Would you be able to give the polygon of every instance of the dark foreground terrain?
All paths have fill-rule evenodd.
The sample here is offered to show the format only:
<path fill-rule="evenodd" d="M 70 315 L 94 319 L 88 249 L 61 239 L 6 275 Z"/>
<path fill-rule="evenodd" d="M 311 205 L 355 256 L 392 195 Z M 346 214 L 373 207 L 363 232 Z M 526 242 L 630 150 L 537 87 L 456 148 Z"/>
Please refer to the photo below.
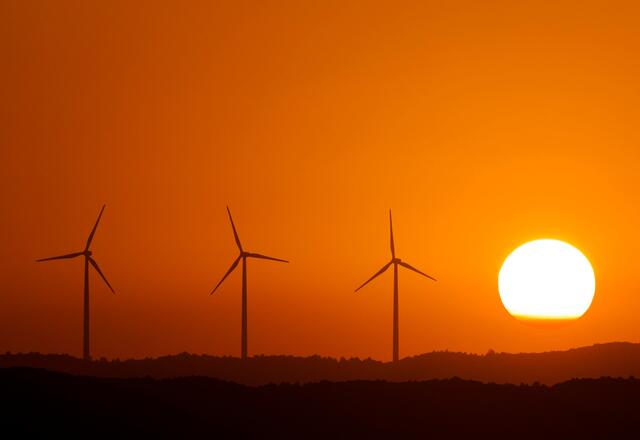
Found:
<path fill-rule="evenodd" d="M 31 367 L 72 374 L 108 378 L 128 378 L 149 376 L 157 379 L 190 376 L 205 376 L 247 385 L 263 385 L 268 383 L 370 380 L 381 380 L 395 382 L 418 381 L 456 377 L 484 382 L 507 383 L 540 383 L 551 385 L 574 378 L 625 377 L 631 376 L 640 377 L 640 344 L 619 342 L 595 345 L 568 350 L 539 353 L 495 353 L 491 351 L 484 355 L 440 351 L 404 358 L 396 363 L 378 361 L 370 359 L 338 359 L 316 356 L 305 357 L 285 356 L 253 356 L 245 360 L 232 357 L 220 357 L 185 353 L 155 358 L 116 360 L 99 359 L 87 361 L 67 355 L 31 353 L 6 354 L 0 355 L 0 367 Z"/>
<path fill-rule="evenodd" d="M 0 367 L 0 389 L 4 408 L 0 414 L 1 429 L 15 437 L 30 435 L 76 434 L 86 437 L 108 437 L 117 438 L 145 435 L 179 438 L 201 436 L 215 437 L 290 438 L 324 437 L 329 438 L 402 437 L 461 438 L 633 438 L 640 427 L 640 380 L 606 378 L 573 380 L 549 387 L 542 385 L 498 385 L 455 379 L 394 383 L 379 381 L 323 382 L 302 385 L 286 384 L 251 387 L 204 377 L 189 377 L 169 379 L 136 378 L 130 379 L 77 376 L 37 369 Z"/>

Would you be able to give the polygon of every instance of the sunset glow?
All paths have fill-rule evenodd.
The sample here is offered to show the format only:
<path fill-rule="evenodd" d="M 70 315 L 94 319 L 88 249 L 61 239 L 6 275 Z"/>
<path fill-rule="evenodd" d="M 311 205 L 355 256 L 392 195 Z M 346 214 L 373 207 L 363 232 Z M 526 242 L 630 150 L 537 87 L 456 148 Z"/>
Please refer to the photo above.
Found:
<path fill-rule="evenodd" d="M 184 352 L 239 357 L 242 337 L 242 259 L 213 295 L 209 294 L 239 255 L 225 207 L 230 206 L 243 246 L 292 262 L 248 261 L 247 274 L 248 353 L 393 359 L 393 266 L 357 295 L 352 291 L 389 260 L 389 209 L 393 211 L 395 243 L 402 260 L 438 279 L 438 284 L 401 267 L 398 276 L 400 357 L 444 349 L 466 352 L 537 352 L 585 346 L 600 341 L 640 341 L 637 266 L 640 207 L 640 87 L 638 1 L 609 5 L 586 2 L 432 2 L 327 2 L 138 1 L 90 2 L 41 0 L 0 2 L 0 46 L 8 61 L 0 76 L 4 109 L 0 133 L 0 185 L 2 245 L 0 249 L 0 351 L 83 354 L 84 258 L 38 264 L 34 260 L 82 250 L 102 205 L 107 206 L 92 243 L 93 257 L 117 293 L 113 295 L 98 273 L 89 265 L 91 356 L 115 359 L 161 356 Z M 552 333 L 524 325 L 504 311 L 496 278 L 505 259 L 518 245 L 541 237 L 558 237 L 584 250 L 598 275 L 598 295 L 585 317 Z M 539 313 L 577 316 L 590 306 L 588 293 L 579 307 Z M 525 313 L 504 298 L 513 313 Z"/>

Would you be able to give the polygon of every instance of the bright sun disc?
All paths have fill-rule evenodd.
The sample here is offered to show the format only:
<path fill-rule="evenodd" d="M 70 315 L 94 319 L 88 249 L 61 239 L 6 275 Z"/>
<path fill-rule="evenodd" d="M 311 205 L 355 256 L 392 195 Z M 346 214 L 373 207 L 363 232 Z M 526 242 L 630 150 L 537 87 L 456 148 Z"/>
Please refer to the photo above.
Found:
<path fill-rule="evenodd" d="M 576 319 L 583 315 L 591 305 L 595 291 L 595 276 L 590 262 L 578 249 L 562 241 L 549 239 L 542 239 L 526 243 L 517 248 L 507 257 L 500 270 L 498 284 L 501 300 L 508 312 L 517 318 L 539 320 L 565 320 Z"/>

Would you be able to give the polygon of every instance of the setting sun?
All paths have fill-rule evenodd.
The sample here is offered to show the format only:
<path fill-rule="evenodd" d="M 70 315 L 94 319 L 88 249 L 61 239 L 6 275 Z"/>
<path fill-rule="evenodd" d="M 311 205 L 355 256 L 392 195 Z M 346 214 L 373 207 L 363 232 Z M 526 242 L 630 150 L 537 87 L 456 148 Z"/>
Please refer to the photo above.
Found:
<path fill-rule="evenodd" d="M 590 307 L 595 291 L 595 277 L 590 262 L 576 247 L 558 240 L 542 239 L 525 243 L 512 252 L 505 261 L 499 273 L 499 291 L 502 302 L 509 313 L 517 318 L 528 319 L 576 319 L 583 315 Z"/>

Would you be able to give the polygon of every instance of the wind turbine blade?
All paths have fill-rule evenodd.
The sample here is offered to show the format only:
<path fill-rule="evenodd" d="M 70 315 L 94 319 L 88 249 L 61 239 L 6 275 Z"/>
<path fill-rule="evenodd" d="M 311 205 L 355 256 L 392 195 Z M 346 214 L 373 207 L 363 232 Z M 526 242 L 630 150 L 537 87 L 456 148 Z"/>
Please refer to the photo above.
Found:
<path fill-rule="evenodd" d="M 215 287 L 211 293 L 212 294 L 215 292 L 222 283 L 234 269 L 235 269 L 239 262 L 242 256 L 238 256 L 236 260 L 233 262 L 231 266 L 228 270 L 223 277 Z"/>
<path fill-rule="evenodd" d="M 271 260 L 280 262 L 289 263 L 289 261 L 282 259 L 277 258 L 255 253 L 248 253 L 247 256 L 250 257 L 256 258 L 263 259 Z"/>
<path fill-rule="evenodd" d="M 391 261 L 384 266 L 377 272 L 359 287 L 354 291 L 356 292 L 359 290 L 378 276 L 385 272 L 389 267 L 392 263 Z"/>
<path fill-rule="evenodd" d="M 404 262 L 399 262 L 399 264 L 406 268 L 418 273 L 434 281 L 438 281 L 435 278 L 427 274 L 408 264 Z"/>
<path fill-rule="evenodd" d="M 392 219 L 391 210 L 389 210 L 390 231 L 390 246 L 391 250 L 392 258 L 395 258 L 395 251 L 394 240 L 392 223 Z"/>
<path fill-rule="evenodd" d="M 89 257 L 89 261 L 102 278 L 112 292 L 112 293 L 116 293 L 112 287 L 99 267 L 97 263 L 93 258 Z"/>
<path fill-rule="evenodd" d="M 68 259 L 77 257 L 83 255 L 83 252 L 75 252 L 77 253 L 73 253 L 59 256 L 45 258 L 36 260 L 38 262 L 39 262 L 62 259 Z"/>
<path fill-rule="evenodd" d="M 235 240 L 238 247 L 241 253 L 243 251 L 240 240 L 231 215 L 229 207 L 227 205 L 227 210 L 233 231 Z"/>
<path fill-rule="evenodd" d="M 88 250 L 90 246 L 97 228 L 106 205 L 103 205 L 95 224 L 92 230 L 91 231 L 86 243 L 85 250 Z"/>

